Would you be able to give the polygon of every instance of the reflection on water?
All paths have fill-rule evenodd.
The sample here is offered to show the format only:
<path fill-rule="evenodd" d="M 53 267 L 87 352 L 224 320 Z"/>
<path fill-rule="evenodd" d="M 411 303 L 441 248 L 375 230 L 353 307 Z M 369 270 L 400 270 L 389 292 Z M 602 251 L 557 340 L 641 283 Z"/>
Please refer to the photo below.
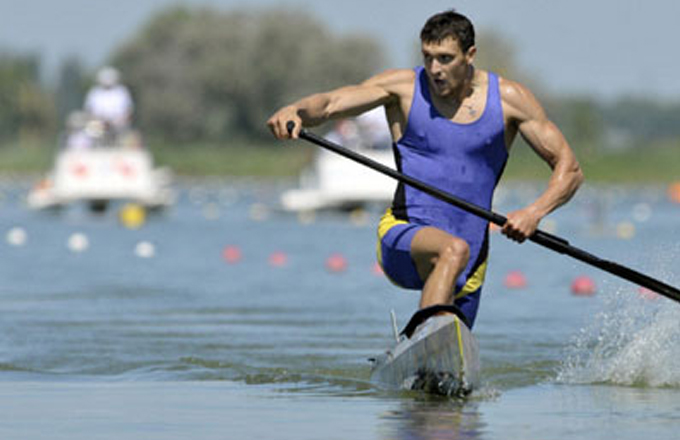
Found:
<path fill-rule="evenodd" d="M 485 430 L 485 425 L 479 409 L 479 403 L 450 400 L 429 399 L 421 396 L 420 398 L 405 399 L 395 408 L 381 415 L 381 419 L 385 425 L 383 439 L 408 440 L 437 440 L 441 439 L 474 440 L 484 438 Z"/>

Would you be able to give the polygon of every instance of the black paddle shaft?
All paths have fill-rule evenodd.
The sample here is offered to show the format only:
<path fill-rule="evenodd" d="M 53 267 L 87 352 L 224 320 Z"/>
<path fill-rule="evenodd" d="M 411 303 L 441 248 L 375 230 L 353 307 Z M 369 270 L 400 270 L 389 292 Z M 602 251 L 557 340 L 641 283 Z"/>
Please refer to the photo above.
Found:
<path fill-rule="evenodd" d="M 423 182 L 413 178 L 328 140 L 302 128 L 298 136 L 301 138 L 368 167 L 441 200 L 502 227 L 507 221 L 506 217 L 475 205 Z M 538 244 L 559 253 L 564 254 L 658 293 L 680 303 L 680 290 L 661 281 L 639 272 L 614 262 L 602 259 L 585 251 L 571 245 L 566 239 L 538 230 L 528 239 Z M 290 134 L 296 125 L 291 120 L 286 126 Z"/>

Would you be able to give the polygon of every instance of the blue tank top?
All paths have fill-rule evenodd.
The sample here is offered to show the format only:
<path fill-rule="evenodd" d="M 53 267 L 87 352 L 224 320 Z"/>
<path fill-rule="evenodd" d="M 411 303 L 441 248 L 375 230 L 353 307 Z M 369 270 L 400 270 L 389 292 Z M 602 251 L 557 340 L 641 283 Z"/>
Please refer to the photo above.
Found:
<path fill-rule="evenodd" d="M 467 124 L 456 123 L 441 115 L 431 101 L 426 70 L 421 66 L 415 69 L 416 75 L 413 98 L 405 132 L 400 140 L 394 144 L 395 158 L 399 171 L 486 209 L 490 209 L 495 188 L 504 169 L 508 156 L 504 136 L 504 122 L 497 76 L 489 71 L 487 97 L 483 113 L 479 119 Z M 399 183 L 391 209 L 396 218 L 415 224 L 435 226 L 467 241 L 471 253 L 467 271 L 468 275 L 486 259 L 488 230 L 488 222 L 409 186 Z"/>

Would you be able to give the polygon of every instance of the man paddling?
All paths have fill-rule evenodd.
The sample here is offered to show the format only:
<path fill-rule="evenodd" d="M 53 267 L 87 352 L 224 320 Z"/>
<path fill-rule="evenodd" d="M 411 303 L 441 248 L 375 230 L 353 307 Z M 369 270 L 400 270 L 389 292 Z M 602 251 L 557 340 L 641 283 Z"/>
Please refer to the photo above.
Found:
<path fill-rule="evenodd" d="M 581 184 L 583 177 L 579 164 L 561 132 L 547 117 L 541 105 L 525 86 L 474 67 L 473 63 L 476 52 L 473 24 L 464 16 L 451 10 L 431 16 L 420 33 L 424 65 L 411 70 L 388 70 L 360 83 L 309 96 L 279 110 L 267 121 L 272 133 L 279 139 L 297 138 L 301 128 L 318 125 L 328 120 L 355 116 L 376 107 L 384 106 L 392 135 L 397 166 L 402 172 L 486 209 L 490 208 L 494 190 L 504 168 L 510 148 L 518 133 L 553 170 L 545 191 L 530 205 L 509 214 L 501 233 L 521 243 L 535 232 L 542 218 L 569 200 Z M 420 308 L 454 304 L 462 311 L 471 327 L 475 323 L 488 255 L 488 222 L 412 188 L 400 183 L 391 206 L 378 225 L 378 258 L 387 276 L 396 284 L 405 288 L 422 290 Z M 290 134 L 287 125 L 290 120 L 296 125 Z"/>

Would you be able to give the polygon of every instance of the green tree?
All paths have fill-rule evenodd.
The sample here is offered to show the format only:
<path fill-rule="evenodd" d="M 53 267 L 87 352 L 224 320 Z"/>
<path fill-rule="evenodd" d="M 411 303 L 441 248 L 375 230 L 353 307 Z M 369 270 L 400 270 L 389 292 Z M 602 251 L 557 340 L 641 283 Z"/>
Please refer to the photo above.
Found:
<path fill-rule="evenodd" d="M 552 117 L 563 132 L 573 148 L 578 153 L 580 152 L 585 154 L 584 158 L 592 155 L 600 151 L 603 144 L 604 138 L 605 128 L 603 111 L 600 105 L 593 99 L 588 97 L 563 97 L 563 98 L 551 100 Z"/>
<path fill-rule="evenodd" d="M 2 54 L 0 58 L 0 138 L 5 139 L 18 138 L 22 139 L 43 137 L 53 132 L 55 125 L 53 98 L 41 85 L 39 79 L 39 63 L 37 57 L 29 55 Z"/>
<path fill-rule="evenodd" d="M 58 77 L 55 95 L 55 102 L 58 121 L 64 122 L 70 113 L 75 110 L 82 108 L 85 94 L 87 89 L 86 77 L 87 77 L 86 71 L 78 57 L 68 57 L 61 64 Z"/>
<path fill-rule="evenodd" d="M 331 34 L 313 17 L 299 10 L 282 9 L 221 11 L 212 9 L 171 8 L 156 15 L 126 44 L 116 52 L 112 62 L 119 67 L 136 100 L 137 120 L 146 134 L 176 141 L 197 140 L 222 141 L 236 136 L 267 137 L 266 119 L 276 108 L 305 94 L 364 79 L 382 67 L 383 52 L 374 40 L 365 36 L 338 37 Z"/>

